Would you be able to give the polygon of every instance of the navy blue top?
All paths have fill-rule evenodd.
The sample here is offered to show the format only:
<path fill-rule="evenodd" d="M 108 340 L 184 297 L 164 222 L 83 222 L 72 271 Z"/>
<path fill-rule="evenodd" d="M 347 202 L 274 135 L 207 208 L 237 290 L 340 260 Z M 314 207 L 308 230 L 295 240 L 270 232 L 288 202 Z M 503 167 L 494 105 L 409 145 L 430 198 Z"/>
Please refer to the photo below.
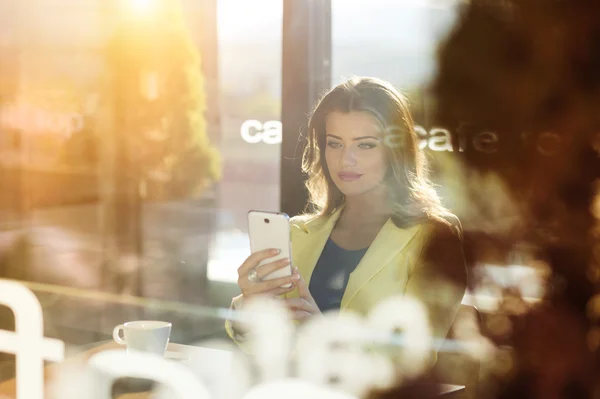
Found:
<path fill-rule="evenodd" d="M 329 238 L 321 254 L 310 279 L 309 290 L 312 296 L 319 308 L 322 312 L 329 310 L 339 310 L 342 298 L 349 280 L 349 276 L 355 269 L 366 252 L 368 248 L 357 250 L 347 250 L 340 247 L 330 238 Z"/>

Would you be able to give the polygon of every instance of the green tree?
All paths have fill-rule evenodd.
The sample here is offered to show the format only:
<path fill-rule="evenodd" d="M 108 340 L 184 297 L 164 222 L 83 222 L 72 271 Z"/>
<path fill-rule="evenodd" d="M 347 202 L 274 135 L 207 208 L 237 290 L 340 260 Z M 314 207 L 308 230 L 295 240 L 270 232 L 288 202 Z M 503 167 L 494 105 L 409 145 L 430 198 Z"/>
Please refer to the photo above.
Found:
<path fill-rule="evenodd" d="M 106 63 L 113 84 L 107 88 L 107 94 L 113 101 L 117 126 L 117 156 L 129 175 L 147 182 L 151 188 L 158 188 L 160 199 L 186 198 L 199 195 L 204 188 L 220 178 L 220 156 L 208 138 L 205 118 L 206 100 L 200 55 L 185 24 L 179 0 L 154 0 L 154 9 L 144 14 L 122 12 L 107 46 Z"/>

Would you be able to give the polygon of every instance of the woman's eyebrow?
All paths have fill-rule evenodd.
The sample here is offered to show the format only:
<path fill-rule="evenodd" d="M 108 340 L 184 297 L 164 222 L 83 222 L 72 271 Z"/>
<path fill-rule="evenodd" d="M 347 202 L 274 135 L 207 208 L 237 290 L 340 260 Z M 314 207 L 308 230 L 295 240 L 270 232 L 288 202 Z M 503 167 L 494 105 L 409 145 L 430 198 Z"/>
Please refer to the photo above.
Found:
<path fill-rule="evenodd" d="M 380 140 L 380 138 L 375 136 L 361 136 L 359 137 L 353 138 L 353 141 L 363 140 L 364 139 L 371 139 Z M 331 134 L 327 134 L 326 136 L 334 138 L 340 140 L 342 140 L 342 138 L 338 136 Z"/>
<path fill-rule="evenodd" d="M 353 139 L 354 141 L 366 139 L 373 139 L 380 140 L 380 138 L 375 136 L 360 136 L 362 137 L 357 137 Z"/>

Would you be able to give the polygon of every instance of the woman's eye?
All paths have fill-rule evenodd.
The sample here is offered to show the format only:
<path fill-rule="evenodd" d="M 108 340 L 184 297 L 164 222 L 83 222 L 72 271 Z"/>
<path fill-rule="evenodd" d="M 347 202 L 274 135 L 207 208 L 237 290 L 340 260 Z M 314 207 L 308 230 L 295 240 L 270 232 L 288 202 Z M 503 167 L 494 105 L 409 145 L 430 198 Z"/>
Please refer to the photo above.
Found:
<path fill-rule="evenodd" d="M 341 148 L 342 144 L 338 142 L 333 141 L 330 141 L 326 144 L 331 148 Z"/>
<path fill-rule="evenodd" d="M 376 147 L 378 145 L 375 143 L 360 143 L 359 146 L 359 148 L 364 149 L 371 149 Z"/>

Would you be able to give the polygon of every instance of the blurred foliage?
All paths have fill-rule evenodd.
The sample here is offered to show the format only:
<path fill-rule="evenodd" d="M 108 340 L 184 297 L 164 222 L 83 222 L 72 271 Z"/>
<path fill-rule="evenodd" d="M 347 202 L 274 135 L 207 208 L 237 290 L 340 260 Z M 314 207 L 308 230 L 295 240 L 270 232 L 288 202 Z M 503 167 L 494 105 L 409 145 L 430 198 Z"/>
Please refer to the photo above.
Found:
<path fill-rule="evenodd" d="M 62 162 L 71 165 L 83 167 L 95 167 L 99 159 L 98 146 L 98 139 L 95 132 L 94 121 L 90 116 L 85 119 L 84 125 L 82 129 L 70 135 L 68 139 L 65 141 L 63 151 L 61 155 Z"/>
<path fill-rule="evenodd" d="M 70 112 L 81 113 L 86 105 L 89 95 L 90 90 L 94 90 L 93 86 L 84 87 L 74 82 L 72 78 L 63 75 L 59 72 L 53 70 L 51 78 L 46 75 L 42 76 L 37 76 L 33 74 L 26 74 L 26 80 L 18 87 L 18 95 L 0 94 L 0 103 L 19 105 L 26 105 L 33 108 L 51 112 L 69 113 Z M 16 79 L 18 75 L 14 74 L 12 78 Z"/>
<path fill-rule="evenodd" d="M 482 397 L 509 398 L 593 398 L 600 392 L 599 318 L 591 310 L 600 296 L 599 259 L 593 255 L 600 243 L 595 231 L 599 221 L 592 212 L 594 202 L 599 195 L 600 159 L 593 146 L 598 131 L 600 96 L 600 2 L 593 0 L 550 1 L 540 0 L 507 0 L 503 1 L 473 0 L 464 9 L 456 26 L 440 48 L 437 76 L 433 84 L 438 124 L 463 127 L 465 131 L 483 129 L 497 133 L 498 147 L 494 152 L 465 151 L 456 178 L 464 194 L 461 200 L 468 205 L 471 218 L 465 225 L 465 251 L 468 267 L 487 262 L 493 252 L 498 264 L 512 265 L 511 252 L 524 244 L 531 249 L 527 265 L 537 264 L 546 274 L 543 301 L 535 307 L 509 311 L 504 305 L 499 321 L 488 326 L 496 343 L 512 347 L 507 363 L 497 356 L 492 363 L 505 364 L 502 372 L 493 372 L 481 382 L 485 387 Z M 523 294 L 517 291 L 511 294 L 513 303 Z M 548 136 L 555 142 L 548 146 Z"/>
<path fill-rule="evenodd" d="M 252 115 L 258 118 L 264 118 L 279 119 L 281 112 L 281 101 L 280 97 L 269 91 L 269 85 L 265 77 L 257 83 L 256 91 L 255 89 L 252 95 L 239 99 L 237 105 L 242 115 Z M 235 100 L 236 95 L 231 98 Z"/>
<path fill-rule="evenodd" d="M 181 6 L 177 0 L 156 0 L 154 9 L 147 13 L 122 13 L 107 46 L 106 61 L 112 84 L 105 88 L 103 97 L 113 101 L 104 102 L 115 108 L 117 146 L 126 154 L 117 154 L 117 159 L 124 156 L 128 173 L 132 173 L 138 181 L 145 181 L 153 188 L 151 196 L 163 199 L 183 198 L 199 195 L 203 189 L 220 178 L 221 169 L 220 155 L 208 138 L 205 116 L 206 102 L 200 55 L 184 22 Z M 82 136 L 81 141 L 85 143 L 86 137 Z"/>

